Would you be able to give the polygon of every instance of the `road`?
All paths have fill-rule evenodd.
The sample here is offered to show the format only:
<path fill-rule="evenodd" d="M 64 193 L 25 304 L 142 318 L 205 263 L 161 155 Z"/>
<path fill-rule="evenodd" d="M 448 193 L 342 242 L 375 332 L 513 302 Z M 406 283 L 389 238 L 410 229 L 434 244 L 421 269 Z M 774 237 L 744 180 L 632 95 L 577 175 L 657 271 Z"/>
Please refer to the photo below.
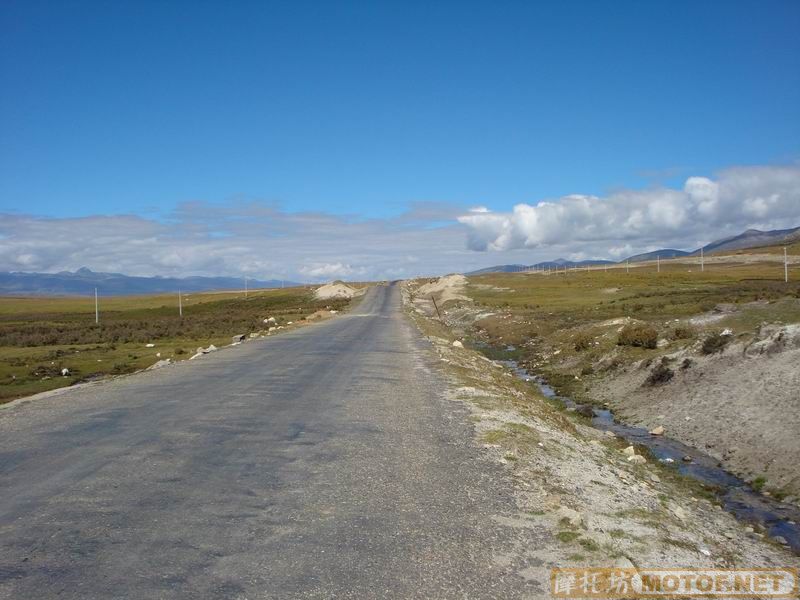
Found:
<path fill-rule="evenodd" d="M 424 341 L 402 313 L 398 286 L 375 287 L 352 312 L 319 324 L 212 353 L 197 360 L 86 387 L 0 410 L 0 599 L 209 598 L 495 598 L 542 597 L 546 594 L 495 561 L 515 542 L 494 517 L 512 511 L 510 484 L 498 465 L 488 463 L 475 447 L 465 409 L 442 396 L 447 385 Z"/>

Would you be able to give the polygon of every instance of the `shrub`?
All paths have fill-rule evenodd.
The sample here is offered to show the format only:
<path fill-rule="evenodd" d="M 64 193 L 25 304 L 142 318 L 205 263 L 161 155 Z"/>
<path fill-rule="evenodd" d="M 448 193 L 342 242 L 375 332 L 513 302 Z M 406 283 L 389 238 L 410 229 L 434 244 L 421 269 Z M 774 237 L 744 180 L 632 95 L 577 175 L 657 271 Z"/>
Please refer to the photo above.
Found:
<path fill-rule="evenodd" d="M 651 372 L 644 383 L 649 386 L 655 386 L 664 384 L 670 381 L 674 377 L 674 372 L 668 365 L 668 360 L 665 358 L 662 359 Z"/>
<path fill-rule="evenodd" d="M 593 344 L 593 338 L 590 334 L 583 332 L 576 334 L 574 341 L 574 347 L 576 351 L 583 351 L 589 349 Z"/>
<path fill-rule="evenodd" d="M 647 325 L 628 325 L 620 332 L 617 344 L 621 345 L 654 349 L 657 347 L 658 332 L 652 327 Z"/>
<path fill-rule="evenodd" d="M 706 355 L 722 352 L 729 342 L 732 337 L 729 335 L 723 335 L 718 332 L 710 335 L 704 340 L 701 348 L 701 352 Z"/>
<path fill-rule="evenodd" d="M 671 332 L 670 336 L 673 340 L 690 339 L 694 339 L 696 336 L 696 330 L 692 327 L 688 325 L 678 325 Z"/>

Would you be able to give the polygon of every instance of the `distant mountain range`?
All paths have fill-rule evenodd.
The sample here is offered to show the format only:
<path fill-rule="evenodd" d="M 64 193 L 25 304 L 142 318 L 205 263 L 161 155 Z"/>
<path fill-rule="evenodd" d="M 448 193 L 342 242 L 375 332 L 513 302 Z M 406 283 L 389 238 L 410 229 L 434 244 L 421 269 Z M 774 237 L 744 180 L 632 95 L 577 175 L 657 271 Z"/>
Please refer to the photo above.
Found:
<path fill-rule="evenodd" d="M 700 255 L 701 248 L 691 251 L 672 249 L 661 249 L 628 257 L 616 263 L 612 261 L 600 260 L 590 260 L 575 262 L 560 258 L 553 261 L 546 261 L 530 265 L 499 265 L 485 268 L 467 273 L 467 275 L 476 275 L 495 272 L 516 272 L 561 267 L 571 268 L 590 265 L 615 264 L 630 262 L 640 262 L 654 260 L 658 258 L 673 258 Z M 749 229 L 738 235 L 714 241 L 702 247 L 703 254 L 707 254 L 792 243 L 800 239 L 800 226 L 792 229 L 765 231 Z"/>
<path fill-rule="evenodd" d="M 800 227 L 782 230 L 774 230 L 766 232 L 754 229 L 749 229 L 741 234 L 713 242 L 703 247 L 704 253 L 738 250 L 743 249 L 792 243 L 800 240 Z M 699 254 L 699 249 L 692 253 Z"/>
<path fill-rule="evenodd" d="M 217 290 L 239 290 L 245 287 L 244 279 L 240 277 L 193 277 L 179 278 L 157 277 L 137 277 L 116 273 L 108 273 L 94 272 L 85 267 L 73 272 L 65 271 L 53 274 L 41 273 L 0 272 L 0 295 L 92 295 L 96 287 L 102 295 L 126 295 L 167 293 L 180 291 L 185 292 L 197 292 Z M 251 289 L 303 285 L 295 282 L 272 280 L 262 281 L 248 278 L 248 285 Z"/>
<path fill-rule="evenodd" d="M 569 261 L 571 260 L 561 258 L 551 261 L 546 261 L 530 265 L 515 264 L 511 265 L 500 265 L 477 270 L 466 274 L 469 275 L 476 275 L 495 272 L 518 272 L 532 270 L 552 269 L 559 268 L 563 269 L 564 267 L 571 268 L 584 266 L 592 266 L 606 264 L 615 264 L 613 261 L 601 260 Z"/>

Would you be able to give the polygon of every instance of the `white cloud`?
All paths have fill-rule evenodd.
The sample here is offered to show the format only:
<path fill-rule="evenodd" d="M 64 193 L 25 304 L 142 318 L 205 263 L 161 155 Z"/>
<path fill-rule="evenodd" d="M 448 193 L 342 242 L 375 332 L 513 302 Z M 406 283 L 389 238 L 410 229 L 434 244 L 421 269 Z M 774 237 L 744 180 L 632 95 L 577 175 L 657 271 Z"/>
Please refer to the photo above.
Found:
<path fill-rule="evenodd" d="M 468 227 L 468 246 L 474 250 L 506 251 L 520 248 L 571 247 L 580 246 L 584 252 L 606 248 L 601 254 L 619 256 L 628 250 L 649 245 L 695 247 L 699 238 L 718 237 L 738 233 L 749 227 L 769 229 L 800 225 L 800 165 L 775 167 L 742 167 L 723 170 L 714 181 L 704 177 L 689 177 L 682 189 L 659 188 L 655 189 L 618 191 L 604 198 L 594 196 L 572 195 L 534 205 L 518 204 L 508 213 L 470 213 L 459 217 L 459 221 Z"/>
<path fill-rule="evenodd" d="M 364 271 L 364 269 L 354 269 L 348 264 L 338 263 L 330 263 L 316 264 L 312 266 L 304 266 L 299 269 L 300 273 L 315 278 L 345 278 L 350 276 L 359 271 Z"/>

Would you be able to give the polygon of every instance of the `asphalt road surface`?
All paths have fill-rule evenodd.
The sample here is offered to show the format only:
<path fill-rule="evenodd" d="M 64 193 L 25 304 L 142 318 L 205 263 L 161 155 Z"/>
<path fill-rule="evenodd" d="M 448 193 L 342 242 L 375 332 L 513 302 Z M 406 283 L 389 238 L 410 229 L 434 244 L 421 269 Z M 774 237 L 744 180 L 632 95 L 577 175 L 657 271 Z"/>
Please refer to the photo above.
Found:
<path fill-rule="evenodd" d="M 352 312 L 320 324 L 217 352 L 192 361 L 0 409 L 0 599 L 210 598 L 541 598 L 547 594 L 492 559 L 513 546 L 512 534 L 492 518 L 512 509 L 508 480 L 498 466 L 487 463 L 474 444 L 464 409 L 441 395 L 447 385 L 434 366 L 427 345 L 402 314 L 397 285 L 374 288 Z"/>

